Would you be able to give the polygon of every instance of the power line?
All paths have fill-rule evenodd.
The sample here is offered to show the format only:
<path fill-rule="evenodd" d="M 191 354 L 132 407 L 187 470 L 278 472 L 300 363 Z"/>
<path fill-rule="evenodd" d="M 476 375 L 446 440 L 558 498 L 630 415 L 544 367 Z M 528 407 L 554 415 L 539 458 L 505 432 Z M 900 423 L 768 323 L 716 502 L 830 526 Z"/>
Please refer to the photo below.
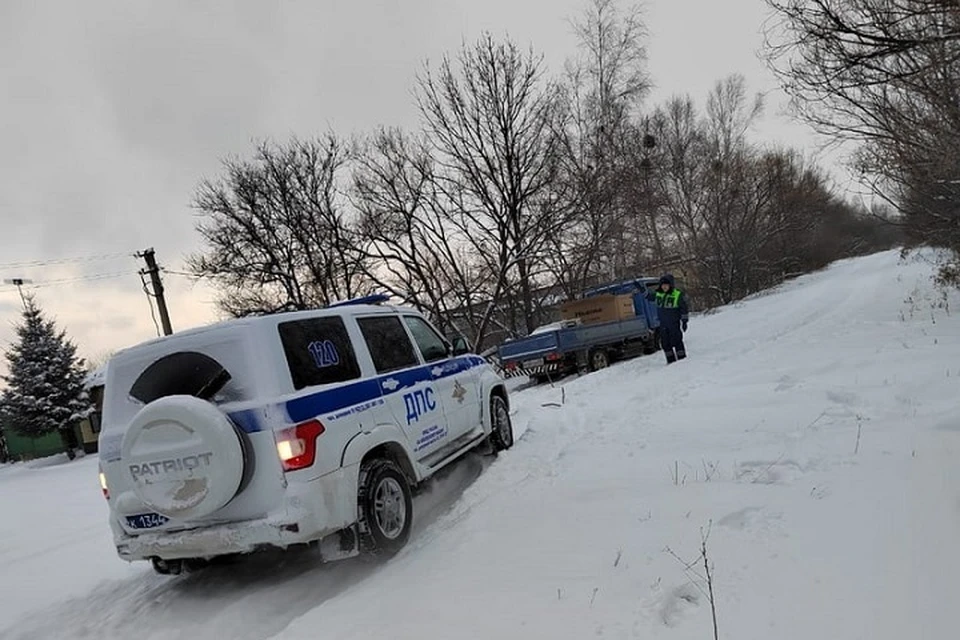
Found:
<path fill-rule="evenodd" d="M 33 267 L 78 263 L 91 262 L 114 259 L 122 257 L 136 257 L 133 253 L 125 252 L 123 253 L 105 254 L 56 259 L 27 261 L 12 263 L 0 263 L 0 269 L 7 269 Z"/>
<path fill-rule="evenodd" d="M 135 275 L 137 271 L 126 271 L 114 273 L 98 274 L 88 276 L 80 276 L 76 277 L 41 281 L 35 281 L 30 284 L 24 284 L 23 287 L 27 289 L 36 289 L 73 283 L 111 279 Z M 16 287 L 10 286 L 5 287 L 0 287 L 0 291 L 13 291 Z"/>
<path fill-rule="evenodd" d="M 164 273 L 172 275 L 180 276 L 192 279 L 200 279 L 204 276 L 191 273 L 168 269 L 164 267 L 160 267 L 161 271 Z"/>

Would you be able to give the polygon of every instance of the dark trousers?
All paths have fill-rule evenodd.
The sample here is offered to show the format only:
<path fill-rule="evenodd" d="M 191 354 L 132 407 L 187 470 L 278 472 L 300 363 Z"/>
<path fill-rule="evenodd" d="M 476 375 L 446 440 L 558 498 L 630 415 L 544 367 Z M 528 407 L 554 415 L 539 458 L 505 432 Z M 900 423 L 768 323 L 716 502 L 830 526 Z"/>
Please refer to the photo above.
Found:
<path fill-rule="evenodd" d="M 679 325 L 674 326 L 670 325 L 661 325 L 660 332 L 661 345 L 665 355 L 668 364 L 686 358 L 686 353 L 683 341 L 683 334 Z"/>

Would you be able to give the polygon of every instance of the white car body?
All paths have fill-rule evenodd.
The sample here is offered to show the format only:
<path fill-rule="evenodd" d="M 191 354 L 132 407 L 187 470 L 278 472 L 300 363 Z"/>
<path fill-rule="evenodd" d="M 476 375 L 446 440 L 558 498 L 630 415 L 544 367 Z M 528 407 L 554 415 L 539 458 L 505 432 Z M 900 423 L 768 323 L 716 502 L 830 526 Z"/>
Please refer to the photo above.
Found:
<path fill-rule="evenodd" d="M 370 304 L 349 304 L 325 309 L 234 320 L 157 339 L 120 352 L 108 362 L 100 443 L 101 480 L 110 508 L 110 524 L 119 556 L 127 561 L 152 560 L 159 572 L 182 559 L 204 559 L 274 547 L 318 543 L 324 557 L 343 557 L 357 553 L 361 464 L 381 458 L 400 468 L 412 487 L 471 449 L 491 439 L 498 420 L 490 415 L 508 403 L 503 381 L 485 360 L 474 354 L 453 355 L 448 344 L 417 311 Z M 230 375 L 212 398 L 191 397 L 192 390 L 217 370 L 217 364 Z M 442 355 L 430 332 L 445 346 Z"/>

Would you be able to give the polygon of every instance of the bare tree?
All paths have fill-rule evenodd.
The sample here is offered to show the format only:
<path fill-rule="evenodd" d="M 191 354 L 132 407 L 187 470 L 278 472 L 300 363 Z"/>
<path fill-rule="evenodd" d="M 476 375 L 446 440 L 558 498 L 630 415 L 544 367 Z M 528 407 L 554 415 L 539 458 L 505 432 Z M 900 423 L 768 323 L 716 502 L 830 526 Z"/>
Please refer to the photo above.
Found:
<path fill-rule="evenodd" d="M 646 68 L 646 52 L 644 44 L 647 34 L 639 5 L 622 8 L 617 0 L 588 0 L 587 6 L 578 18 L 572 21 L 573 30 L 577 37 L 580 54 L 566 65 L 571 89 L 576 92 L 579 111 L 577 120 L 586 124 L 591 130 L 592 143 L 600 152 L 605 148 L 616 148 L 620 143 L 642 100 L 649 91 L 651 84 Z"/>
<path fill-rule="evenodd" d="M 491 300 L 498 298 L 501 284 L 486 267 L 482 259 L 471 252 L 462 227 L 452 222 L 450 212 L 457 204 L 438 186 L 435 162 L 425 140 L 411 137 L 396 129 L 381 129 L 364 141 L 353 177 L 353 200 L 360 215 L 360 230 L 370 278 L 388 291 L 428 313 L 443 331 L 465 333 L 473 338 L 475 348 L 484 341 L 490 320 Z"/>
<path fill-rule="evenodd" d="M 558 140 L 551 130 L 557 111 L 557 87 L 543 79 L 543 58 L 531 51 L 523 52 L 513 41 L 498 42 L 488 33 L 473 45 L 465 45 L 455 61 L 445 56 L 437 70 L 427 67 L 418 80 L 417 98 L 426 133 L 436 161 L 436 183 L 451 206 L 449 219 L 460 230 L 470 250 L 484 260 L 500 290 L 511 294 L 515 289 L 525 330 L 531 331 L 535 324 L 533 291 L 547 240 L 563 225 L 551 188 L 558 177 Z"/>
<path fill-rule="evenodd" d="M 778 18 L 768 28 L 769 62 L 791 96 L 796 113 L 824 134 L 860 144 L 855 160 L 869 186 L 903 214 L 912 242 L 960 249 L 960 208 L 960 152 L 960 8 L 952 0 L 767 0 Z"/>
<path fill-rule="evenodd" d="M 338 183 L 348 159 L 347 149 L 332 133 L 319 140 L 292 140 L 284 145 L 259 143 L 252 160 L 231 159 L 224 161 L 224 178 L 202 181 L 193 203 L 201 218 L 197 228 L 206 247 L 188 260 L 189 267 L 196 276 L 209 278 L 219 290 L 218 306 L 235 316 L 312 308 L 366 292 L 363 260 L 355 248 L 355 231 L 341 201 Z"/>
<path fill-rule="evenodd" d="M 717 83 L 707 99 L 704 132 L 707 170 L 702 173 L 706 195 L 704 203 L 704 227 L 701 237 L 707 243 L 698 250 L 697 260 L 701 271 L 720 302 L 727 303 L 749 292 L 743 281 L 746 275 L 746 265 L 760 240 L 757 236 L 759 221 L 771 195 L 759 182 L 751 162 L 755 151 L 748 142 L 746 134 L 762 111 L 762 103 L 758 97 L 751 101 L 747 98 L 745 78 L 739 75 L 733 75 Z"/>
<path fill-rule="evenodd" d="M 732 76 L 716 84 L 701 115 L 690 98 L 674 98 L 654 113 L 651 126 L 660 141 L 655 159 L 658 164 L 656 188 L 670 223 L 661 234 L 666 246 L 685 258 L 686 272 L 704 305 L 724 304 L 779 283 L 785 278 L 823 266 L 832 260 L 870 248 L 886 248 L 882 239 L 873 232 L 878 223 L 861 219 L 854 210 L 831 193 L 825 175 L 789 149 L 762 149 L 748 142 L 748 130 L 763 106 L 758 98 L 749 99 L 743 77 Z"/>
<path fill-rule="evenodd" d="M 588 0 L 586 7 L 571 23 L 578 42 L 578 54 L 567 62 L 564 89 L 565 120 L 563 124 L 563 173 L 572 212 L 571 227 L 563 236 L 554 238 L 553 272 L 572 295 L 595 277 L 622 275 L 631 262 L 634 248 L 646 244 L 645 234 L 637 234 L 636 217 L 650 213 L 645 169 L 640 164 L 645 158 L 643 141 L 652 139 L 635 124 L 639 108 L 650 87 L 646 66 L 646 29 L 638 6 L 622 7 L 618 0 Z"/>

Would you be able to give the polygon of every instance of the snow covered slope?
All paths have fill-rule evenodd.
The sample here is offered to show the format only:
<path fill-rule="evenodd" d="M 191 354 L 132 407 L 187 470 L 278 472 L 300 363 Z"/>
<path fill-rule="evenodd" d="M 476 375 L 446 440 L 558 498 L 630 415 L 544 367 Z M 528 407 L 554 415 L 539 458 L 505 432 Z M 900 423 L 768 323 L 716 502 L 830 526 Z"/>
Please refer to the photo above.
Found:
<path fill-rule="evenodd" d="M 698 553 L 706 536 L 720 638 L 797 640 L 814 638 L 929 639 L 955 637 L 953 605 L 960 600 L 960 392 L 960 319 L 952 313 L 960 297 L 939 298 L 930 285 L 931 266 L 899 262 L 894 251 L 842 263 L 720 312 L 691 320 L 687 360 L 667 368 L 659 355 L 641 358 L 557 386 L 526 390 L 513 396 L 518 443 L 493 462 L 470 456 L 417 505 L 422 525 L 400 555 L 379 568 L 351 562 L 323 567 L 298 556 L 167 580 L 109 558 L 109 532 L 94 525 L 107 512 L 88 497 L 97 490 L 91 460 L 52 469 L 0 469 L 0 637 L 209 637 L 306 639 L 605 638 L 713 638 L 710 602 Z"/>

